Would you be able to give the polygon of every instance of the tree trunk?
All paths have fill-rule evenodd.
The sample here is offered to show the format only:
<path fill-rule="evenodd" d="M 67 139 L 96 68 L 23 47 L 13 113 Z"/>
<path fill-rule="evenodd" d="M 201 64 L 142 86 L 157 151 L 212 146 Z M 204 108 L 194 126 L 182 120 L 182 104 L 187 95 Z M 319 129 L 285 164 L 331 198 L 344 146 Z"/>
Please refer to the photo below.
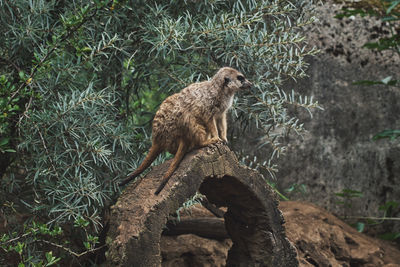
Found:
<path fill-rule="evenodd" d="M 226 230 L 233 243 L 227 258 L 227 266 L 298 266 L 295 247 L 286 238 L 284 226 L 284 219 L 278 207 L 278 200 L 271 187 L 266 184 L 263 178 L 259 173 L 239 164 L 233 152 L 226 145 L 216 144 L 187 154 L 165 187 L 158 196 L 153 195 L 169 165 L 169 161 L 153 168 L 140 183 L 128 185 L 119 198 L 116 204 L 111 208 L 110 227 L 107 238 L 107 242 L 109 249 L 107 253 L 107 266 L 161 266 L 162 258 L 160 252 L 160 238 L 170 214 L 175 213 L 178 208 L 198 191 L 207 196 L 209 202 L 219 207 L 224 206 L 228 208 L 224 216 Z"/>

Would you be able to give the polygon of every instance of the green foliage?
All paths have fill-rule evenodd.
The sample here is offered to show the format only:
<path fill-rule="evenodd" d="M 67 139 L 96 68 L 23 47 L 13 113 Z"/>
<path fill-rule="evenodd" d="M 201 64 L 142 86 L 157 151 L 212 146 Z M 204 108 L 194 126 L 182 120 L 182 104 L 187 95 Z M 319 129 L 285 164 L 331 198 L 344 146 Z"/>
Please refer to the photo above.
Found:
<path fill-rule="evenodd" d="M 341 192 L 337 193 L 335 193 L 335 195 L 342 198 L 346 200 L 349 200 L 353 198 L 358 198 L 363 196 L 363 193 L 360 191 L 349 189 L 343 189 Z"/>
<path fill-rule="evenodd" d="M 304 184 L 299 184 L 296 183 L 292 184 L 289 188 L 288 187 L 285 191 L 289 193 L 293 193 L 298 192 L 304 195 L 307 193 L 307 186 Z"/>
<path fill-rule="evenodd" d="M 117 113 L 114 107 L 114 99 L 110 96 L 111 88 L 95 91 L 91 82 L 86 89 L 80 92 L 75 90 L 66 95 L 58 94 L 58 102 L 49 103 L 46 109 L 30 112 L 30 119 L 22 122 L 22 133 L 26 135 L 25 140 L 19 144 L 19 148 L 31 153 L 35 153 L 36 157 L 29 167 L 30 171 L 28 178 L 35 188 L 42 190 L 43 195 L 37 199 L 36 210 L 47 209 L 50 214 L 54 214 L 59 222 L 84 216 L 92 221 L 95 225 L 99 223 L 98 208 L 104 206 L 104 201 L 108 200 L 117 189 L 112 178 L 120 176 L 118 172 L 125 165 L 126 153 L 132 150 L 132 146 L 129 141 L 128 133 L 124 132 L 123 127 L 116 122 L 113 114 Z M 76 203 L 71 211 L 71 203 Z M 29 129 L 29 134 L 24 132 Z"/>
<path fill-rule="evenodd" d="M 339 14 L 338 14 L 334 17 L 340 19 L 347 17 L 356 16 L 354 15 L 359 15 L 362 17 L 375 15 L 378 14 L 371 9 L 366 9 L 354 8 L 350 8 L 344 7 Z"/>
<path fill-rule="evenodd" d="M 359 191 L 345 188 L 340 192 L 334 194 L 342 200 L 335 202 L 338 204 L 343 206 L 344 210 L 344 217 L 347 218 L 349 213 L 351 213 L 351 210 L 353 206 L 353 200 L 356 198 L 361 198 L 363 197 L 363 193 Z M 350 224 L 356 228 L 358 232 L 363 232 L 365 228 L 365 223 L 363 222 L 358 221 L 354 224 Z"/>
<path fill-rule="evenodd" d="M 400 207 L 400 203 L 399 203 L 395 201 L 389 201 L 379 207 L 379 211 L 383 211 L 383 215 L 381 217 L 377 218 L 373 218 L 369 217 L 363 218 L 367 223 L 369 225 L 375 225 L 384 223 L 387 220 L 400 220 L 400 218 L 393 217 L 394 214 L 396 214 L 396 210 Z M 381 239 L 393 241 L 399 238 L 400 238 L 400 233 L 396 232 L 387 232 L 380 235 L 379 236 Z"/>
<path fill-rule="evenodd" d="M 364 231 L 365 227 L 365 223 L 361 222 L 357 222 L 354 226 L 357 230 L 357 231 L 361 233 L 362 232 Z"/>
<path fill-rule="evenodd" d="M 280 198 L 281 199 L 285 201 L 289 201 L 289 198 L 282 194 L 276 187 L 276 183 L 270 182 L 272 181 L 267 181 L 267 182 Z"/>
<path fill-rule="evenodd" d="M 380 217 L 373 217 L 369 216 L 365 217 L 361 216 L 349 216 L 348 214 L 350 213 L 353 206 L 353 201 L 355 198 L 359 198 L 363 197 L 363 193 L 359 191 L 355 190 L 348 189 L 344 189 L 340 192 L 335 194 L 343 200 L 337 202 L 337 204 L 343 205 L 344 209 L 344 218 L 352 220 L 357 219 L 356 223 L 350 224 L 358 230 L 356 231 L 363 232 L 367 226 L 371 226 L 384 223 L 386 220 L 399 221 L 400 218 L 392 217 L 396 213 L 396 209 L 400 206 L 400 203 L 393 201 L 389 201 L 379 207 L 379 211 L 383 211 L 383 215 Z M 378 237 L 388 240 L 394 240 L 400 237 L 399 233 L 386 232 Z"/>
<path fill-rule="evenodd" d="M 393 81 L 392 76 L 389 76 L 379 81 L 364 80 L 358 81 L 353 83 L 353 85 L 384 85 L 395 86 L 397 85 L 399 81 L 398 80 L 394 80 Z"/>
<path fill-rule="evenodd" d="M 344 206 L 345 210 L 346 211 L 352 207 L 352 203 L 354 198 L 359 198 L 363 197 L 363 193 L 360 191 L 349 189 L 345 188 L 347 189 L 342 189 L 342 191 L 334 194 L 342 200 L 336 202 L 336 203 Z"/>
<path fill-rule="evenodd" d="M 400 233 L 395 233 L 389 232 L 387 233 L 386 233 L 379 235 L 379 238 L 386 240 L 392 241 L 396 241 L 395 240 L 400 238 Z"/>
<path fill-rule="evenodd" d="M 0 247 L 3 251 L 11 253 L 16 252 L 19 257 L 19 261 L 18 266 L 50 266 L 55 264 L 62 259 L 53 255 L 53 251 L 42 251 L 34 255 L 30 255 L 28 251 L 29 247 L 45 241 L 42 239 L 47 237 L 45 242 L 49 242 L 48 240 L 57 238 L 57 236 L 61 236 L 63 232 L 61 228 L 57 226 L 51 229 L 47 225 L 33 222 L 30 226 L 24 225 L 24 234 L 18 237 L 15 237 L 15 234 L 9 235 L 3 234 L 0 240 Z"/>
<path fill-rule="evenodd" d="M 379 0 L 379 5 L 373 3 L 369 4 L 368 2 L 360 3 L 354 3 L 350 4 L 350 7 L 343 7 L 342 12 L 335 16 L 335 17 L 340 19 L 344 17 L 348 17 L 358 15 L 363 16 L 361 17 L 367 16 L 376 17 L 388 25 L 389 32 L 389 36 L 380 36 L 377 42 L 371 42 L 364 44 L 364 47 L 370 49 L 375 49 L 379 51 L 386 50 L 391 50 L 399 54 L 400 54 L 400 38 L 396 31 L 397 23 L 400 19 L 400 1 L 396 0 Z"/>
<path fill-rule="evenodd" d="M 377 42 L 371 42 L 364 44 L 364 48 L 373 49 L 378 51 L 389 50 L 394 52 L 400 57 L 400 38 L 397 32 L 398 22 L 400 19 L 400 0 L 375 0 L 373 1 L 363 1 L 350 3 L 347 7 L 343 8 L 342 13 L 338 14 L 336 18 L 350 17 L 355 15 L 376 17 L 382 21 L 382 24 L 385 24 L 389 30 L 389 36 L 380 36 Z M 399 220 L 399 218 L 392 218 L 393 212 L 399 205 L 399 203 L 390 201 L 379 207 L 379 210 L 384 212 L 383 217 L 352 217 L 352 218 L 364 220 L 366 222 L 357 222 L 354 226 L 360 233 L 364 230 L 366 225 L 374 225 L 383 223 L 386 220 Z M 344 200 L 337 202 L 345 206 L 345 216 L 347 213 L 347 209 L 352 207 L 352 199 L 355 198 L 362 197 L 362 192 L 346 189 L 335 195 L 342 198 Z M 378 85 L 392 86 L 399 87 L 399 80 L 393 79 L 393 76 L 388 76 L 378 81 L 368 80 L 357 81 L 352 84 L 357 85 L 363 85 L 367 86 Z M 400 136 L 400 130 L 385 130 L 373 136 L 373 140 L 386 139 L 394 140 Z M 389 232 L 379 236 L 383 239 L 394 240 L 400 237 L 400 233 L 393 233 Z"/>
<path fill-rule="evenodd" d="M 379 207 L 379 210 L 384 211 L 384 213 L 383 217 L 391 217 L 393 214 L 395 209 L 397 209 L 400 205 L 400 203 L 393 201 L 389 201 Z"/>
<path fill-rule="evenodd" d="M 190 213 L 190 211 L 191 207 L 197 204 L 201 204 L 201 202 L 204 197 L 205 196 L 197 192 L 194 196 L 184 202 L 182 206 L 176 211 L 177 219 L 179 222 L 180 220 L 180 216 L 181 212 L 185 212 Z"/>
<path fill-rule="evenodd" d="M 209 78 L 221 67 L 227 65 L 240 69 L 256 86 L 234 100 L 232 118 L 243 126 L 255 125 L 260 133 L 260 146 L 269 145 L 272 153 L 260 161 L 255 158 L 253 167 L 264 168 L 273 176 L 277 169 L 274 160 L 286 150 L 282 139 L 290 132 L 302 133 L 303 124 L 287 110 L 292 105 L 310 110 L 319 106 L 312 97 L 301 96 L 296 91 L 286 92 L 280 87 L 285 80 L 304 78 L 306 66 L 304 56 L 316 54 L 317 50 L 307 48 L 300 29 L 315 20 L 310 14 L 313 2 L 306 0 L 188 1 L 182 0 L 160 1 L 115 1 L 107 0 L 85 1 L 0 1 L 0 152 L 14 159 L 1 182 L 3 193 L 18 199 L 23 207 L 49 225 L 58 225 L 70 229 L 74 223 L 85 233 L 81 237 L 83 249 L 92 250 L 98 241 L 96 233 L 102 228 L 101 211 L 119 194 L 118 181 L 138 165 L 149 143 L 150 123 L 158 106 L 166 96 L 180 90 L 191 83 Z M 44 254 L 33 243 L 22 243 L 17 251 L 32 255 L 44 255 L 43 264 L 55 263 L 54 254 Z M 20 227 L 17 231 L 22 237 L 26 231 Z"/>
<path fill-rule="evenodd" d="M 394 140 L 400 136 L 400 130 L 386 130 L 379 133 L 373 137 L 373 140 L 376 140 L 384 138 L 388 138 L 392 140 Z"/>
<path fill-rule="evenodd" d="M 335 17 L 339 18 L 348 17 L 355 15 L 368 16 L 372 16 L 376 17 L 386 24 L 388 25 L 389 32 L 389 36 L 380 36 L 378 42 L 371 42 L 364 44 L 364 48 L 372 49 L 380 51 L 385 50 L 390 50 L 396 53 L 400 56 L 400 37 L 397 32 L 396 28 L 400 19 L 400 0 L 380 0 L 378 8 L 376 5 L 366 3 L 362 6 L 359 2 L 355 7 L 350 8 L 346 7 Z M 399 87 L 399 80 L 395 79 L 391 76 L 387 76 L 379 81 L 367 80 L 358 81 L 353 83 L 355 85 L 364 85 L 368 86 L 375 85 L 382 85 Z M 384 130 L 373 137 L 373 141 L 384 138 L 388 138 L 392 140 L 396 139 L 399 136 L 400 130 Z"/>
<path fill-rule="evenodd" d="M 288 194 L 292 194 L 292 198 L 294 194 L 299 193 L 302 195 L 306 195 L 308 191 L 307 188 L 308 187 L 304 184 L 299 184 L 295 183 L 290 186 L 290 187 L 285 189 L 284 191 Z M 288 197 L 279 191 L 276 187 L 276 183 L 270 182 L 272 181 L 268 181 L 266 182 L 270 185 L 280 198 L 281 199 L 285 201 L 289 201 L 290 200 L 289 197 Z"/>
<path fill-rule="evenodd" d="M 61 227 L 56 225 L 50 228 L 47 224 L 38 223 L 34 221 L 28 224 L 24 224 L 24 231 L 20 236 L 16 236 L 15 232 L 9 235 L 3 234 L 0 239 L 0 249 L 7 253 L 17 253 L 19 257 L 19 266 L 51 266 L 62 260 L 61 257 L 54 256 L 52 251 L 45 251 L 49 246 L 60 255 L 65 255 L 65 251 L 69 255 L 78 258 L 86 254 L 97 250 L 96 246 L 99 242 L 99 238 L 88 233 L 87 230 L 90 222 L 81 218 L 77 218 L 74 223 L 74 227 L 79 231 L 82 231 L 86 234 L 81 246 L 83 251 L 79 253 L 75 252 L 68 246 L 68 242 L 62 242 L 62 237 L 65 237 L 64 233 Z M 32 248 L 37 249 L 33 255 L 32 253 Z"/>
<path fill-rule="evenodd" d="M 398 50 L 399 48 L 399 38 L 396 34 L 395 36 L 388 37 L 384 37 L 380 38 L 378 42 L 373 42 L 367 43 L 363 46 L 366 48 L 371 49 L 375 49 L 379 51 L 392 49 L 394 50 Z"/>
<path fill-rule="evenodd" d="M 16 152 L 11 146 L 13 122 L 16 118 L 21 112 L 21 102 L 28 97 L 33 95 L 33 91 L 26 88 L 23 90 L 17 90 L 15 85 L 11 83 L 5 75 L 1 75 L 0 78 L 0 153 L 12 153 Z M 18 74 L 21 82 L 28 82 L 24 73 L 21 70 Z"/>

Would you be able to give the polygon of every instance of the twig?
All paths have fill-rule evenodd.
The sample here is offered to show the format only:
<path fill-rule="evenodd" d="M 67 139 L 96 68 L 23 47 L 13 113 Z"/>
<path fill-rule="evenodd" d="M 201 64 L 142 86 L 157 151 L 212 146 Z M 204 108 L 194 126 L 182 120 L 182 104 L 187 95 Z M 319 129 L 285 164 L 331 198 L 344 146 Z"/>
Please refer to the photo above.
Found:
<path fill-rule="evenodd" d="M 29 116 L 27 114 L 30 107 L 32 103 L 33 97 L 34 96 L 31 96 L 27 104 L 25 104 L 25 110 L 22 115 L 19 116 L 19 119 L 17 125 L 20 125 L 22 121 L 23 118 L 25 117 L 29 118 Z M 22 127 L 18 127 L 18 135 L 21 136 L 20 129 Z"/>
<path fill-rule="evenodd" d="M 63 246 L 46 240 L 38 239 L 37 241 L 45 243 L 62 249 L 66 251 L 72 255 L 76 257 L 80 257 L 84 255 L 89 253 L 94 252 L 103 248 L 107 245 L 105 244 L 102 245 L 102 246 L 92 249 L 85 251 L 81 253 L 77 253 L 73 251 L 69 248 Z"/>
<path fill-rule="evenodd" d="M 372 217 L 356 216 L 347 216 L 343 218 L 348 219 L 363 219 L 380 220 L 385 220 L 400 221 L 400 218 L 398 217 Z"/>
<path fill-rule="evenodd" d="M 16 237 L 12 239 L 10 239 L 2 243 L 0 243 L 0 246 L 2 246 L 12 242 L 16 241 L 29 235 L 33 233 L 31 232 L 27 232 L 29 233 L 26 233 L 20 236 Z M 32 229 L 33 232 L 37 232 L 38 230 L 36 229 Z"/>
<path fill-rule="evenodd" d="M 58 174 L 57 170 L 55 166 L 51 156 L 46 145 L 45 141 L 39 128 L 35 122 L 34 124 L 35 128 L 37 129 L 42 142 L 44 148 L 46 153 L 49 158 L 50 163 L 54 171 L 56 176 L 59 179 L 60 178 Z"/>
<path fill-rule="evenodd" d="M 69 248 L 63 246 L 46 240 L 40 239 L 38 239 L 34 241 L 36 241 L 45 243 L 62 249 L 66 251 L 72 255 L 76 257 L 80 257 L 84 255 L 89 253 L 94 252 L 103 248 L 107 245 L 105 244 L 102 245 L 102 246 L 95 248 L 79 253 L 77 253 L 73 251 Z M 2 246 L 12 242 L 16 241 L 29 235 L 33 233 L 31 232 L 30 232 L 9 240 L 0 244 Z M 33 229 L 34 233 L 35 232 L 39 231 L 37 229 Z"/>

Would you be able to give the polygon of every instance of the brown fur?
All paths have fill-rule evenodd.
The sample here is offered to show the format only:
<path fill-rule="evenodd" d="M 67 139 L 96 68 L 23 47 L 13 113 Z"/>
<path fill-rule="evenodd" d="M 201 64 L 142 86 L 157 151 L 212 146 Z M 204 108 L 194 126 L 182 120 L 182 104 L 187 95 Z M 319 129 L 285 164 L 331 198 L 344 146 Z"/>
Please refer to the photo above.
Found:
<path fill-rule="evenodd" d="M 241 73 L 234 69 L 227 67 L 223 67 L 217 72 L 210 81 L 194 83 L 185 88 L 180 92 L 170 96 L 164 100 L 154 118 L 152 126 L 152 146 L 141 165 L 125 180 L 119 185 L 124 185 L 142 173 L 155 159 L 161 152 L 167 151 L 175 155 L 173 160 L 166 173 L 164 174 L 162 182 L 155 193 L 158 194 L 163 188 L 187 152 L 197 148 L 203 147 L 220 141 L 227 142 L 227 131 L 226 112 L 231 107 L 234 94 L 239 90 L 248 88 L 252 85 Z"/>

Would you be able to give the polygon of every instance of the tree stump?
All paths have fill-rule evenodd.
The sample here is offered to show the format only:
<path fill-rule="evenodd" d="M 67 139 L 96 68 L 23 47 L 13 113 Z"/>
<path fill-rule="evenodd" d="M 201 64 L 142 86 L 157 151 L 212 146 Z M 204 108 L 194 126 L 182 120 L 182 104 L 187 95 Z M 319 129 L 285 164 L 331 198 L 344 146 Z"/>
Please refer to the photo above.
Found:
<path fill-rule="evenodd" d="M 286 238 L 284 226 L 284 218 L 278 207 L 278 201 L 276 195 L 259 173 L 239 164 L 235 155 L 228 147 L 222 144 L 216 144 L 187 154 L 184 158 L 166 186 L 158 196 L 154 195 L 164 173 L 169 165 L 169 161 L 153 168 L 137 186 L 133 183 L 128 185 L 119 198 L 116 204 L 111 208 L 110 227 L 106 241 L 109 248 L 107 254 L 107 266 L 161 266 L 160 243 L 161 234 L 167 222 L 169 215 L 175 212 L 186 200 L 190 198 L 198 191 L 207 196 L 209 202 L 219 206 L 223 206 L 228 208 L 224 216 L 226 229 L 233 243 L 228 255 L 226 266 L 298 266 L 295 247 Z"/>

